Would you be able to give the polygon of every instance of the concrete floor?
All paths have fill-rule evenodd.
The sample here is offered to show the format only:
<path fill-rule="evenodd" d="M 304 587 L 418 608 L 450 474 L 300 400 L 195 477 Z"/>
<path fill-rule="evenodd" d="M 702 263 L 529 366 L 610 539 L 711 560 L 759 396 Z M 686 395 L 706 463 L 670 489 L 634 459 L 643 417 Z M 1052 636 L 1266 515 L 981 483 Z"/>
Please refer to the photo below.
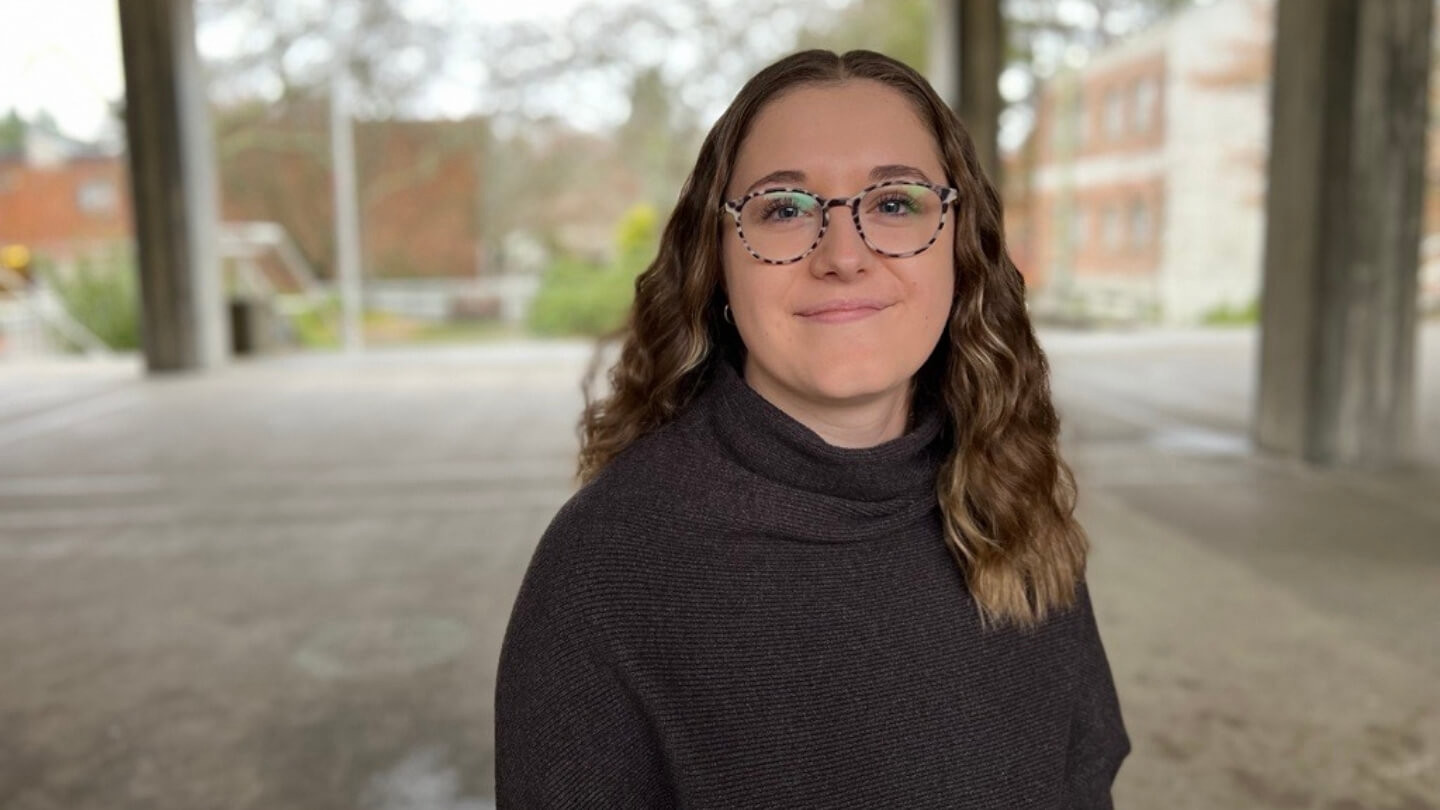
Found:
<path fill-rule="evenodd" d="M 1254 337 L 1248 332 L 1177 334 L 1150 340 L 1094 336 L 1052 337 L 1047 341 L 1071 459 L 1082 488 L 1080 513 L 1096 547 L 1091 575 L 1101 624 L 1135 749 L 1115 786 L 1119 808 L 1303 808 L 1319 810 L 1423 810 L 1440 806 L 1440 360 L 1440 328 L 1431 324 L 1424 336 L 1421 440 L 1414 470 L 1380 475 L 1326 473 L 1251 454 L 1244 441 L 1252 387 Z"/>
<path fill-rule="evenodd" d="M 505 619 L 533 543 L 569 492 L 583 346 L 562 343 L 339 358 L 290 358 L 240 366 L 207 377 L 139 380 L 133 364 L 0 367 L 0 807 L 5 810 L 250 809 L 480 810 L 491 805 L 493 669 Z M 1135 750 L 1122 770 L 1115 792 L 1118 808 L 1283 808 L 1409 810 L 1440 807 L 1440 345 L 1440 324 L 1425 331 L 1421 464 L 1409 472 L 1370 476 L 1325 473 L 1249 454 L 1243 438 L 1251 388 L 1253 336 L 1249 331 L 1136 335 L 1046 335 L 1070 458 L 1082 485 L 1081 513 L 1095 546 L 1091 582 Z"/>

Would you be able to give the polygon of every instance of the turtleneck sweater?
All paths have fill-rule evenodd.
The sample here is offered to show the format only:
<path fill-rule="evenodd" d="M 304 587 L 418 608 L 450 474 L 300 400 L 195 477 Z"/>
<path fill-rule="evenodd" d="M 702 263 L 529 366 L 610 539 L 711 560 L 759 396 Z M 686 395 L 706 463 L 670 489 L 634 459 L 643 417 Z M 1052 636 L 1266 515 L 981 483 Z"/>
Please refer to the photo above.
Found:
<path fill-rule="evenodd" d="M 709 384 L 675 419 L 631 444 L 562 506 L 541 537 L 522 581 L 503 640 L 495 693 L 496 791 L 498 808 L 1045 808 L 1049 810 L 1111 808 L 1110 785 L 1131 747 L 1084 582 L 1075 603 L 1032 629 L 983 627 L 959 566 L 945 542 L 935 486 L 946 433 L 939 411 L 923 412 L 903 436 L 866 449 L 834 447 L 749 387 L 734 366 L 719 360 Z"/>

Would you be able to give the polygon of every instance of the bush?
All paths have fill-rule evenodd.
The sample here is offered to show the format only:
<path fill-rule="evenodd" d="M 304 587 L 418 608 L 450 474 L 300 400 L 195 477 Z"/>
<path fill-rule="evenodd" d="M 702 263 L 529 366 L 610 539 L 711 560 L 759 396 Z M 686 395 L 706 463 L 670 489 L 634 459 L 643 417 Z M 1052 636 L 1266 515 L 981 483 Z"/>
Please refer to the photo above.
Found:
<path fill-rule="evenodd" d="M 570 257 L 558 259 L 544 272 L 540 288 L 530 310 L 529 325 L 534 332 L 544 335 L 576 335 L 599 336 L 615 330 L 624 324 L 633 300 L 635 280 L 656 253 L 658 215 L 651 206 L 640 205 L 632 208 L 617 226 L 615 258 L 610 264 L 601 264 Z"/>
<path fill-rule="evenodd" d="M 331 349 L 342 346 L 341 325 L 341 306 L 338 294 L 331 293 L 319 300 L 292 310 L 288 317 L 288 325 L 295 340 L 301 347 Z"/>
<path fill-rule="evenodd" d="M 1222 303 L 1211 308 L 1201 315 L 1201 324 L 1215 326 L 1232 326 L 1253 325 L 1259 323 L 1259 302 L 1257 298 L 1242 306 L 1236 307 L 1227 302 Z"/>
<path fill-rule="evenodd" d="M 633 278 L 616 271 L 616 267 L 599 265 L 572 258 L 563 258 L 556 261 L 545 271 L 540 288 L 532 304 L 529 321 L 531 329 L 542 335 L 600 335 L 612 331 L 623 323 L 632 299 Z"/>
<path fill-rule="evenodd" d="M 47 263 L 39 265 L 39 276 L 56 294 L 71 317 L 91 332 L 113 350 L 137 350 L 141 344 L 138 282 L 137 269 L 129 250 L 117 249 L 103 256 L 79 258 L 71 272 L 61 273 Z M 54 337 L 71 350 L 81 349 L 58 333 Z"/>

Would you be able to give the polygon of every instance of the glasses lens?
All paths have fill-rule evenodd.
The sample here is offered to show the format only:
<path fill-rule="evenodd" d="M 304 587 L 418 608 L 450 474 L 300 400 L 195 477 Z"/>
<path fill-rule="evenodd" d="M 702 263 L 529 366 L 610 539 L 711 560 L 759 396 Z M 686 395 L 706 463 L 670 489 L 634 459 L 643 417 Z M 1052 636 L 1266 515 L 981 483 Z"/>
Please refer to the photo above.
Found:
<path fill-rule="evenodd" d="M 884 253 L 899 254 L 920 250 L 929 244 L 941 226 L 943 211 L 941 197 L 927 186 L 908 184 L 885 185 L 868 193 L 861 201 L 860 212 L 861 228 L 871 247 Z"/>
<path fill-rule="evenodd" d="M 769 191 L 747 201 L 741 209 L 740 223 L 746 243 L 761 257 L 775 261 L 791 260 L 805 253 L 815 241 L 821 228 L 822 212 L 818 199 L 808 193 L 789 191 Z"/>

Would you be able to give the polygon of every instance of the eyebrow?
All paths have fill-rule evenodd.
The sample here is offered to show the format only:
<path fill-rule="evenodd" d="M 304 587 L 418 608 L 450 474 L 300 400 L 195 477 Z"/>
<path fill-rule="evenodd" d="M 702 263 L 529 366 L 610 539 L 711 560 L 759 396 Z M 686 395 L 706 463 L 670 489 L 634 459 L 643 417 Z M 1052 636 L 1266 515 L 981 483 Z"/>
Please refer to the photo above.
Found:
<path fill-rule="evenodd" d="M 885 164 L 874 167 L 869 174 L 869 181 L 873 183 L 899 179 L 908 179 L 917 177 L 927 182 L 932 182 L 926 173 L 915 167 L 902 164 Z M 749 186 L 742 194 L 747 194 L 767 184 L 780 183 L 804 183 L 808 177 L 803 171 L 792 169 L 784 169 L 772 172 L 762 177 Z"/>

